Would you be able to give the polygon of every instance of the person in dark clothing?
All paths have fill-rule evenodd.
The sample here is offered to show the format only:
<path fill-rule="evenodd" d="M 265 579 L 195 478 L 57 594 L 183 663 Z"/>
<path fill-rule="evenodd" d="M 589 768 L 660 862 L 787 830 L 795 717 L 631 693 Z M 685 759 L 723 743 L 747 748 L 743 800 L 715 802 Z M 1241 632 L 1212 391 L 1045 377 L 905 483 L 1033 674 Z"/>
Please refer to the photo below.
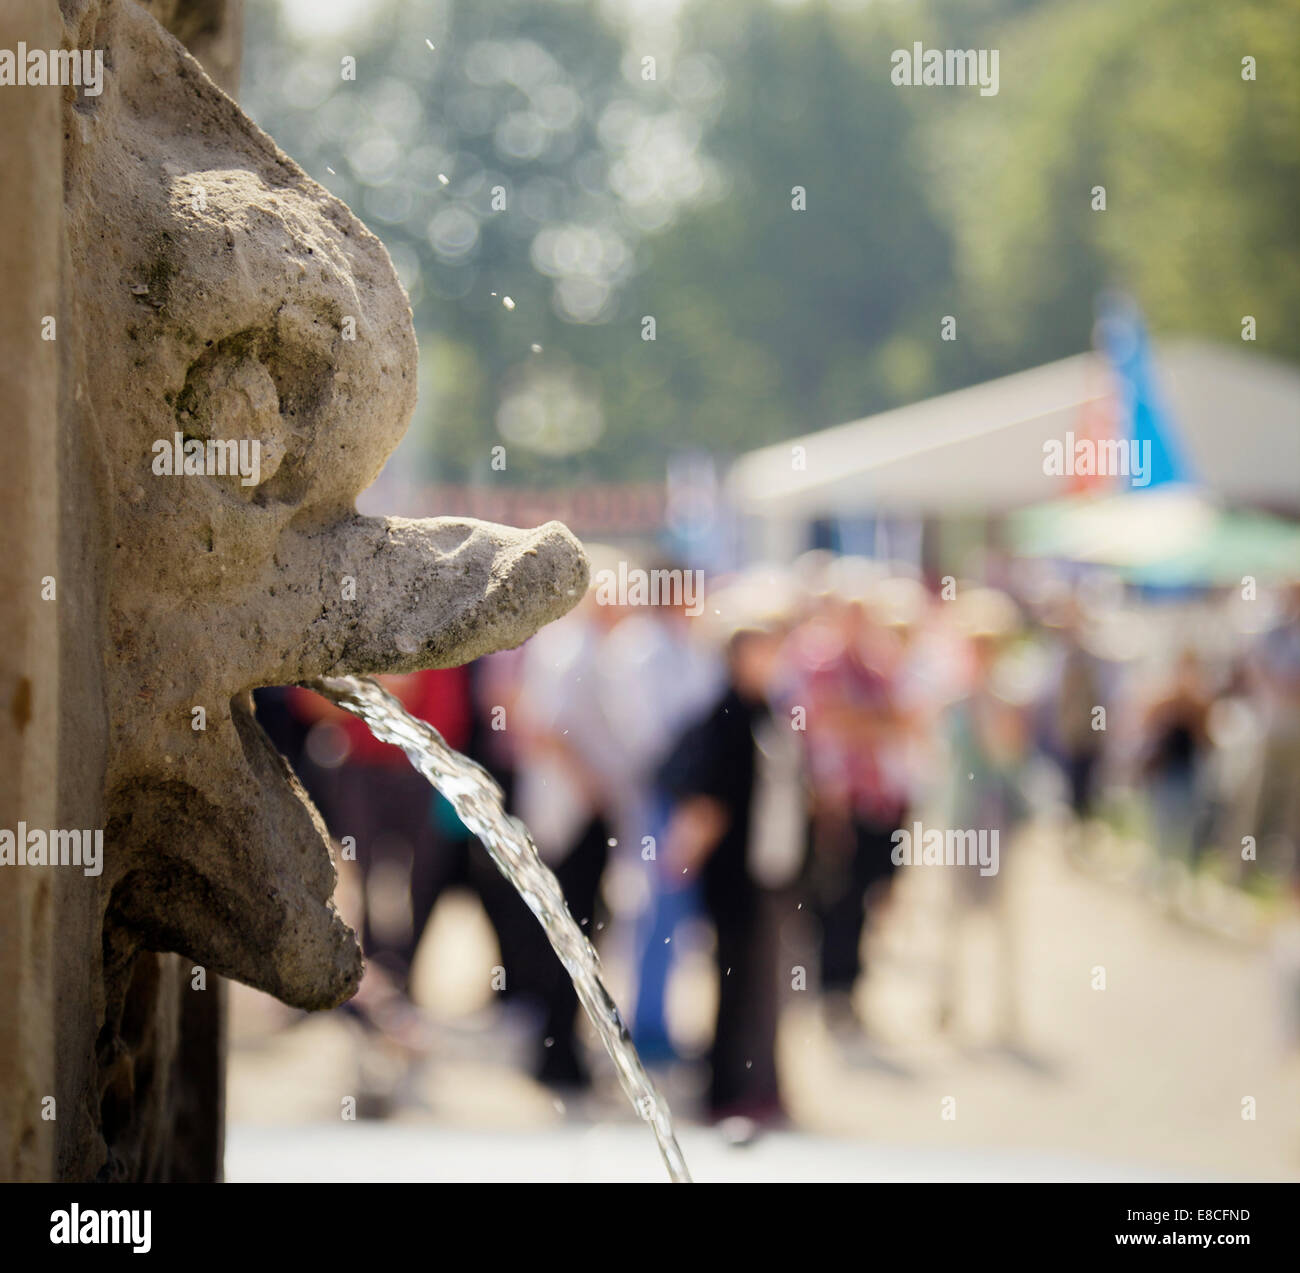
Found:
<path fill-rule="evenodd" d="M 537 1068 L 537 1077 L 547 1085 L 574 1090 L 590 1086 L 590 1076 L 577 1033 L 580 1004 L 570 975 L 552 951 L 540 923 L 528 912 L 529 927 L 524 931 L 525 955 L 531 947 L 534 984 L 544 1006 L 543 1049 Z M 553 869 L 571 914 L 588 938 L 596 932 L 600 881 L 608 861 L 609 826 L 601 817 L 592 818 L 569 854 Z"/>
<path fill-rule="evenodd" d="M 1144 722 L 1147 747 L 1145 771 L 1154 817 L 1156 846 L 1160 861 L 1191 866 L 1195 859 L 1197 834 L 1204 801 L 1203 784 L 1203 763 L 1208 744 L 1208 722 L 1210 699 L 1200 661 L 1193 649 L 1183 650 L 1175 667 L 1172 686 L 1148 708 Z"/>
<path fill-rule="evenodd" d="M 782 1114 L 775 1055 L 778 999 L 777 948 L 763 886 L 756 877 L 753 844 L 759 830 L 751 812 L 765 778 L 764 755 L 756 736 L 772 723 L 765 697 L 779 649 L 779 639 L 770 632 L 746 629 L 733 636 L 728 649 L 729 685 L 707 718 L 686 732 L 664 763 L 658 780 L 674 802 L 665 838 L 664 865 L 667 880 L 700 879 L 705 907 L 716 929 L 719 997 L 711 1059 L 710 1112 L 717 1119 L 739 1115 L 758 1121 L 772 1121 Z"/>
<path fill-rule="evenodd" d="M 850 842 L 848 852 L 837 854 L 826 852 L 824 839 L 814 846 L 816 869 L 814 880 L 818 901 L 817 914 L 822 926 L 821 979 L 825 995 L 842 997 L 839 1002 L 846 1005 L 863 970 L 861 948 L 866 919 L 865 899 L 875 899 L 879 890 L 887 886 L 893 874 L 891 857 L 895 827 L 905 821 L 905 814 L 885 823 L 861 818 L 850 819 L 847 825 L 833 823 L 826 833 L 844 835 Z"/>
<path fill-rule="evenodd" d="M 1077 604 L 1072 603 L 1064 613 L 1060 629 L 1059 664 L 1052 678 L 1053 690 L 1045 697 L 1043 727 L 1045 750 L 1057 760 L 1067 781 L 1071 809 L 1078 823 L 1082 823 L 1095 814 L 1096 781 L 1104 756 L 1105 731 L 1095 727 L 1094 719 L 1097 706 L 1108 701 L 1102 661 L 1088 649 L 1083 638 L 1083 620 Z"/>

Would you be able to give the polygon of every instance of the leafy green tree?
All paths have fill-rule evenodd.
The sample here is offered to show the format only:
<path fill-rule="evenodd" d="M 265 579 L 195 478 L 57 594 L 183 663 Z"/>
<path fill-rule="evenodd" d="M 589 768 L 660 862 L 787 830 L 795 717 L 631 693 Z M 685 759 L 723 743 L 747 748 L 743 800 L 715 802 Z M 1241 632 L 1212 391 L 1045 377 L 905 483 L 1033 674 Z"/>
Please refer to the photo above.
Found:
<path fill-rule="evenodd" d="M 292 37 L 273 6 L 251 5 L 244 99 L 310 174 L 351 203 L 388 245 L 412 298 L 421 345 L 421 403 L 403 461 L 422 478 L 558 484 L 613 478 L 659 478 L 671 453 L 691 447 L 721 456 L 1073 353 L 1088 346 L 1097 290 L 1116 283 L 1137 295 L 1158 335 L 1186 332 L 1235 343 L 1243 314 L 1258 319 L 1258 347 L 1294 359 L 1300 311 L 1300 253 L 1295 226 L 1300 182 L 1300 3 L 1286 0 L 921 0 L 909 5 L 691 0 L 668 30 L 609 25 L 623 10 L 592 0 L 451 0 L 438 7 L 377 0 L 366 23 L 343 36 Z M 893 85 L 890 54 L 919 40 L 927 47 L 998 50 L 1000 91 Z M 508 471 L 489 472 L 492 445 L 509 445 Z M 341 56 L 356 57 L 356 80 L 340 77 Z M 939 339 L 946 315 L 957 319 L 957 340 Z M 1244 57 L 1256 59 L 1256 79 L 1242 79 Z"/>
<path fill-rule="evenodd" d="M 1194 334 L 1221 342 L 1239 342 L 1243 314 L 1258 318 L 1258 348 L 1294 360 L 1300 352 L 1300 240 L 1296 226 L 1300 197 L 1300 103 L 1300 6 L 1293 0 L 1250 0 L 1226 6 L 1211 0 L 1158 0 L 1137 6 L 1125 0 L 1078 0 L 1042 8 L 1008 29 L 1001 47 L 1001 91 L 997 99 L 965 101 L 957 113 L 937 115 L 930 129 L 931 153 L 942 157 L 941 193 L 958 247 L 956 265 L 964 305 L 982 317 L 970 330 L 982 366 L 1029 365 L 1086 346 L 1095 291 L 1114 282 L 1137 296 L 1157 334 Z M 1093 210 L 1093 187 L 1105 187 L 1105 211 Z M 1242 79 L 1245 57 L 1256 58 L 1256 80 Z"/>

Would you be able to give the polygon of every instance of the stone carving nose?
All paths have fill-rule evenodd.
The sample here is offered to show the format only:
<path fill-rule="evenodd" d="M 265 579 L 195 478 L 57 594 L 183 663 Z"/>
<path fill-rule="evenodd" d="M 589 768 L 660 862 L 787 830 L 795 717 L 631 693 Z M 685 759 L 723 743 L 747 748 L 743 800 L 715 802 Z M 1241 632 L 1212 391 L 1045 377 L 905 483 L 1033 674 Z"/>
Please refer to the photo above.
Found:
<path fill-rule="evenodd" d="M 457 666 L 492 651 L 514 645 L 572 607 L 587 585 L 587 561 L 575 537 L 561 524 L 553 521 L 535 530 L 520 530 L 472 520 L 446 518 L 422 521 L 354 517 L 315 534 L 308 532 L 282 538 L 279 556 L 286 587 L 276 595 L 284 626 L 299 634 L 299 645 L 279 681 L 298 680 L 317 675 L 402 672 L 421 668 Z"/>

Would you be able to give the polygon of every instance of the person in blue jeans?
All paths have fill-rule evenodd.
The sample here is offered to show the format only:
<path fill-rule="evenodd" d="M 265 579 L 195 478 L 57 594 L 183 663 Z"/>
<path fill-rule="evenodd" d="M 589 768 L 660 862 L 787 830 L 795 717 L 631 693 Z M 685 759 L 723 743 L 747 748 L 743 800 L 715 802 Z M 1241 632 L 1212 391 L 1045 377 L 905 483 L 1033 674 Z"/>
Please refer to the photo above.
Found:
<path fill-rule="evenodd" d="M 643 866 L 650 890 L 649 904 L 638 922 L 637 943 L 639 975 L 632 1037 L 644 1060 L 662 1063 L 676 1058 L 665 1018 L 666 989 L 675 954 L 674 934 L 684 920 L 701 913 L 702 905 L 695 883 L 666 890 L 657 861 L 644 850 L 647 840 L 662 846 L 671 804 L 657 774 L 661 764 L 683 733 L 709 711 L 724 687 L 725 675 L 719 650 L 693 633 L 693 619 L 684 604 L 644 606 L 620 623 L 611 637 L 611 656 L 622 671 L 620 693 L 614 706 L 618 732 L 633 761 L 620 831 L 625 854 Z"/>
<path fill-rule="evenodd" d="M 666 1019 L 666 994 L 676 949 L 672 939 L 684 921 L 700 914 L 702 910 L 699 885 L 693 882 L 673 889 L 664 889 L 657 872 L 651 872 L 652 896 L 644 914 L 638 935 L 639 963 L 638 988 L 633 1023 L 633 1041 L 646 1064 L 665 1063 L 678 1058 L 669 1034 Z M 671 809 L 671 802 L 663 790 L 657 789 L 652 794 L 648 834 L 662 844 Z"/>

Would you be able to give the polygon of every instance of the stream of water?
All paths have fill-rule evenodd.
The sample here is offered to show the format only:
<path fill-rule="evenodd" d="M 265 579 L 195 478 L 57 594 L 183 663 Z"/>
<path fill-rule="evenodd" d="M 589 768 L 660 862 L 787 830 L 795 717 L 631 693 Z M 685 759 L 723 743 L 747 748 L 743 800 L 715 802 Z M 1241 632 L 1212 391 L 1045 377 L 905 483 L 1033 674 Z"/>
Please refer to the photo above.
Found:
<path fill-rule="evenodd" d="M 377 739 L 401 747 L 414 767 L 448 800 L 468 830 L 477 836 L 497 866 L 541 924 L 550 943 L 573 981 L 576 993 L 615 1066 L 623 1089 L 639 1116 L 650 1124 L 671 1180 L 688 1183 L 691 1178 L 675 1136 L 671 1112 L 646 1073 L 603 978 L 597 953 L 569 912 L 556 877 L 543 862 L 524 823 L 505 812 L 500 787 L 483 768 L 448 746 L 435 728 L 407 713 L 399 701 L 373 679 L 347 677 L 317 679 L 308 686 L 362 719 Z"/>

